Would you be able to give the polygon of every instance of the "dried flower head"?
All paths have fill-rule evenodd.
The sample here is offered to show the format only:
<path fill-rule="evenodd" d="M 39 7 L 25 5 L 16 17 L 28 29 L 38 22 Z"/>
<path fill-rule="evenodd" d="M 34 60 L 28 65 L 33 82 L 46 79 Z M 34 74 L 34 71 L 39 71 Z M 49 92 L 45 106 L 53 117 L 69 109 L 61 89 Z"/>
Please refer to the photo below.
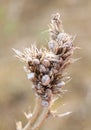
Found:
<path fill-rule="evenodd" d="M 65 80 L 64 71 L 67 66 L 71 63 L 72 59 L 73 52 L 75 47 L 73 45 L 73 37 L 68 34 L 64 32 L 61 19 L 60 20 L 60 15 L 61 14 L 57 13 L 53 15 L 51 21 L 50 20 L 49 30 L 50 40 L 48 43 L 48 49 L 42 48 L 44 49 L 36 49 L 38 48 L 34 45 L 30 47 L 32 48 L 25 48 L 23 52 L 13 49 L 15 52 L 17 57 L 21 60 L 26 63 L 25 70 L 26 70 L 28 79 L 32 81 L 33 85 L 33 87 L 32 87 L 36 95 L 40 96 L 42 100 L 41 104 L 44 106 L 48 106 L 50 103 L 52 99 L 53 95 L 61 94 L 63 92 L 62 89 L 62 88 L 65 84 Z"/>

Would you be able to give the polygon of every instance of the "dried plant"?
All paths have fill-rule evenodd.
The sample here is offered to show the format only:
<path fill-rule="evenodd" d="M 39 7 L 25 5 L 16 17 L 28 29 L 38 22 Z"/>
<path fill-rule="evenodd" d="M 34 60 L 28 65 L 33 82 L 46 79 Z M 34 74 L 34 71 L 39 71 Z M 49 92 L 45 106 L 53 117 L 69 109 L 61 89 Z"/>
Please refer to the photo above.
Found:
<path fill-rule="evenodd" d="M 36 130 L 42 125 L 43 121 L 51 115 L 54 117 L 57 116 L 59 117 L 62 116 L 69 114 L 70 112 L 65 113 L 67 114 L 62 115 L 55 113 L 51 110 L 51 106 L 54 102 L 56 96 L 63 95 L 61 94 L 65 92 L 63 89 L 64 85 L 65 87 L 65 82 L 70 78 L 66 76 L 64 71 L 68 66 L 69 64 L 74 62 L 74 60 L 72 57 L 73 53 L 76 48 L 73 44 L 74 37 L 64 32 L 61 19 L 60 20 L 60 15 L 61 14 L 57 13 L 53 15 L 50 22 L 49 29 L 50 40 L 48 43 L 48 49 L 44 48 L 39 49 L 34 45 L 31 46 L 31 48 L 25 48 L 23 52 L 13 49 L 15 51 L 16 55 L 17 59 L 18 58 L 25 63 L 25 67 L 24 68 L 27 73 L 27 76 L 30 81 L 32 81 L 33 85 L 32 88 L 35 94 L 36 98 L 36 104 L 33 113 L 31 113 L 31 112 L 27 114 L 25 113 L 26 118 L 28 119 L 28 123 L 26 124 L 24 128 L 22 128 L 22 124 L 21 122 L 17 122 L 17 130 Z"/>

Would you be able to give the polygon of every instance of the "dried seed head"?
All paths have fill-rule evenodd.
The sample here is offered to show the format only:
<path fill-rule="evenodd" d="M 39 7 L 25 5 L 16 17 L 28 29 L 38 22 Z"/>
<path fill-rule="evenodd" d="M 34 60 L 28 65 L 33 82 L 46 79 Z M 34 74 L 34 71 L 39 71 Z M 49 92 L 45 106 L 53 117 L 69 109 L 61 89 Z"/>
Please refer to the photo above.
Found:
<path fill-rule="evenodd" d="M 49 27 L 50 40 L 48 43 L 48 45 L 49 49 L 47 50 L 46 48 L 38 49 L 33 45 L 30 50 L 30 48 L 25 48 L 23 52 L 23 53 L 17 50 L 13 49 L 17 55 L 17 57 L 21 60 L 26 63 L 26 71 L 28 74 L 27 76 L 29 80 L 31 80 L 33 83 L 33 89 L 36 95 L 40 96 L 42 100 L 42 105 L 45 107 L 49 105 L 52 98 L 52 94 L 60 94 L 62 93 L 61 88 L 62 87 L 65 85 L 65 79 L 63 74 L 64 70 L 72 61 L 71 57 L 73 54 L 74 49 L 72 37 L 64 32 L 62 25 L 62 21 L 60 19 L 60 15 L 61 14 L 57 13 L 55 14 L 54 14 L 51 20 Z"/>
<path fill-rule="evenodd" d="M 51 81 L 49 75 L 44 75 L 42 78 L 42 84 L 45 86 L 47 86 L 50 82 Z"/>

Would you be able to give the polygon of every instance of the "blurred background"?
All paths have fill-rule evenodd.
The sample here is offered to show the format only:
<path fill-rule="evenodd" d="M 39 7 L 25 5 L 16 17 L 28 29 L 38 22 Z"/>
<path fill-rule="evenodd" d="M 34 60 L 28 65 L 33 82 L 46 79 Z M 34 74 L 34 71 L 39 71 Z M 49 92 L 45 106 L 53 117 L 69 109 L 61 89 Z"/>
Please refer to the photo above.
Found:
<path fill-rule="evenodd" d="M 50 19 L 52 13 L 59 12 L 61 13 L 65 32 L 70 33 L 68 34 L 76 35 L 76 38 L 74 42 L 75 45 L 81 47 L 81 49 L 76 51 L 74 55 L 75 59 L 81 57 L 81 59 L 70 66 L 68 70 L 68 74 L 73 78 L 65 87 L 69 92 L 63 95 L 63 97 L 57 100 L 53 109 L 55 110 L 60 104 L 61 106 L 59 112 L 64 113 L 69 111 L 73 112 L 71 114 L 62 118 L 51 118 L 47 119 L 41 128 L 41 130 L 91 130 L 91 0 L 51 0 L 0 0 L 0 130 L 15 130 L 15 122 L 21 119 L 24 125 L 27 121 L 23 114 L 23 111 L 26 111 L 30 105 L 32 110 L 34 105 L 35 100 L 33 92 L 31 90 L 31 83 L 27 80 L 26 75 L 23 69 L 23 64 L 15 58 L 12 49 L 13 48 L 22 50 L 24 47 L 28 47 L 35 42 L 39 47 L 43 46 L 47 46 L 48 38 L 48 34 L 47 30 Z"/>

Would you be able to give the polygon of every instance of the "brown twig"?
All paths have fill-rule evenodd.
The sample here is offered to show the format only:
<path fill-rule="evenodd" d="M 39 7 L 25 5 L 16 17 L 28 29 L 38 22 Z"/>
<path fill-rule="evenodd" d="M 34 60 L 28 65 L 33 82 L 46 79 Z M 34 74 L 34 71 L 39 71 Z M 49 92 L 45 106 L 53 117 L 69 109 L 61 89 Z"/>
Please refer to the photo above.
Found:
<path fill-rule="evenodd" d="M 33 115 L 32 113 L 32 118 L 30 118 L 28 122 L 24 128 L 22 129 L 25 130 L 31 130 L 32 125 L 37 118 L 41 110 L 41 101 L 40 97 L 36 97 L 36 104 L 34 108 Z"/>
<path fill-rule="evenodd" d="M 40 116 L 36 122 L 35 123 L 33 127 L 32 126 L 32 130 L 38 130 L 41 126 L 45 120 L 48 116 L 49 110 L 50 110 L 49 107 L 44 107 L 42 112 Z"/>

